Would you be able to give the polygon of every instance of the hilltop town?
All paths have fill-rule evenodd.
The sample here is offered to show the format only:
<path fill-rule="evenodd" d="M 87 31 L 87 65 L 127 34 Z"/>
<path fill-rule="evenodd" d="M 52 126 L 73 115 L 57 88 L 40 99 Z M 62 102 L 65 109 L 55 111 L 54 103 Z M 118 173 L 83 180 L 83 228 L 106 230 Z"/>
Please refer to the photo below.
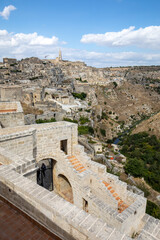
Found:
<path fill-rule="evenodd" d="M 54 118 L 57 120 L 63 120 L 63 118 L 69 118 L 78 121 L 83 117 L 88 119 L 88 125 L 96 129 L 96 137 L 107 140 L 119 136 L 117 135 L 133 125 L 133 124 L 157 113 L 160 109 L 159 104 L 154 104 L 159 102 L 160 98 L 160 67 L 156 66 L 148 67 L 136 67 L 114 68 L 108 68 L 100 69 L 89 67 L 84 62 L 71 62 L 62 60 L 62 56 L 60 51 L 59 57 L 54 60 L 41 60 L 37 58 L 29 58 L 18 61 L 15 59 L 4 59 L 0 66 L 0 84 L 1 92 L 5 92 L 6 96 L 0 100 L 7 100 L 7 86 L 12 90 L 15 100 L 20 100 L 24 106 L 25 120 L 27 124 L 33 123 L 39 119 L 49 119 Z M 107 129 L 106 133 L 102 135 L 100 129 Z"/>

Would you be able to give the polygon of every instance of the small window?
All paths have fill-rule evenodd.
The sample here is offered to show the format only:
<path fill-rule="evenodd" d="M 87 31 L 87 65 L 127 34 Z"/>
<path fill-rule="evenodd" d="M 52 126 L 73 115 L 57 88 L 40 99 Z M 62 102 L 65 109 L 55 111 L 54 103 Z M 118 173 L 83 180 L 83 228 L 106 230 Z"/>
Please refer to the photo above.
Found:
<path fill-rule="evenodd" d="M 61 140 L 60 144 L 60 148 L 66 155 L 67 153 L 67 140 Z"/>
<path fill-rule="evenodd" d="M 83 201 L 83 210 L 87 212 L 88 212 L 88 200 L 87 202 L 84 198 Z"/>

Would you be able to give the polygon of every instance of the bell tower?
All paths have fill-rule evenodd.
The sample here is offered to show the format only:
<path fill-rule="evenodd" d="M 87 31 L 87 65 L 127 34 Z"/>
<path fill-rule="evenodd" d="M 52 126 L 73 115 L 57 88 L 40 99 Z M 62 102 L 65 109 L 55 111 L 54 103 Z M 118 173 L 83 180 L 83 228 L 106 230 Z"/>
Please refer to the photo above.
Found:
<path fill-rule="evenodd" d="M 62 61 L 62 53 L 60 48 L 59 51 L 59 61 Z"/>

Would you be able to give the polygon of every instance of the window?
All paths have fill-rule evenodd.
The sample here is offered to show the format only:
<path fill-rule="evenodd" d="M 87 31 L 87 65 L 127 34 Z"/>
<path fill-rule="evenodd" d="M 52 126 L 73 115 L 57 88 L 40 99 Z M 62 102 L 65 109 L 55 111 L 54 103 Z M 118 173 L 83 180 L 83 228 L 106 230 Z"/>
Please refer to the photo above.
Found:
<path fill-rule="evenodd" d="M 67 140 L 61 140 L 60 144 L 60 148 L 66 155 L 67 153 Z"/>
<path fill-rule="evenodd" d="M 87 202 L 84 198 L 83 201 L 83 210 L 87 212 L 88 212 L 88 200 Z"/>

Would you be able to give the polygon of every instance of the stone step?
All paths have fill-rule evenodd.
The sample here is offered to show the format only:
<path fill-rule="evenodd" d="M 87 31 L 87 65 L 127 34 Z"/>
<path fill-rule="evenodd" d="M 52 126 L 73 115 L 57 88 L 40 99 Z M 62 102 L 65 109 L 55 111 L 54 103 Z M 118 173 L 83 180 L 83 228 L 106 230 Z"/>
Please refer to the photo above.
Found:
<path fill-rule="evenodd" d="M 76 165 L 77 163 L 81 163 L 77 160 L 76 161 L 71 163 L 72 165 Z"/>
<path fill-rule="evenodd" d="M 86 170 L 82 163 L 74 156 L 69 156 L 67 157 L 69 161 L 72 165 L 75 170 L 80 173 L 84 172 Z"/>
<path fill-rule="evenodd" d="M 126 203 L 122 201 L 122 200 L 115 191 L 112 187 L 111 185 L 110 187 L 110 184 L 103 180 L 102 183 L 103 181 L 103 183 L 110 192 L 112 195 L 116 200 L 117 202 L 118 200 L 118 212 L 121 213 L 127 208 L 129 207 Z"/>
<path fill-rule="evenodd" d="M 84 169 L 84 167 L 82 166 L 77 169 L 78 171 Z"/>

